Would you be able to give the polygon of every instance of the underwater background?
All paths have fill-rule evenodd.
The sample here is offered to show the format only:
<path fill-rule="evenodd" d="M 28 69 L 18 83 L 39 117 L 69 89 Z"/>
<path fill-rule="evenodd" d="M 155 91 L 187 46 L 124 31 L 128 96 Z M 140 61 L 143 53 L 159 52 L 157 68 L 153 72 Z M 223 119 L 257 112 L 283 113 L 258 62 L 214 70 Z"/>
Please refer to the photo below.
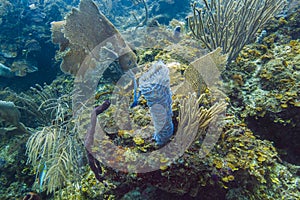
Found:
<path fill-rule="evenodd" d="M 300 198 L 299 178 L 300 174 L 300 0 L 290 0 L 129 0 L 0 0 L 0 199 L 69 199 L 150 199 L 199 199 L 203 200 L 218 199 L 234 200 L 251 199 L 282 199 L 295 200 Z"/>

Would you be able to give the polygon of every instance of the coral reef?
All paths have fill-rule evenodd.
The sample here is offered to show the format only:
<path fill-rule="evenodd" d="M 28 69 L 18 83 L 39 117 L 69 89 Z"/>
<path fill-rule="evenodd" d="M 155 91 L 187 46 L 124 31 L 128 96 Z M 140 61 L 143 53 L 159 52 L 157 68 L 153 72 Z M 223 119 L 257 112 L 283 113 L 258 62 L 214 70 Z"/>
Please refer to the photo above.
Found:
<path fill-rule="evenodd" d="M 16 93 L 10 89 L 0 90 L 0 142 L 0 199 L 21 199 L 29 194 L 39 195 L 41 199 L 216 199 L 299 199 L 299 91 L 299 59 L 300 43 L 298 37 L 299 12 L 289 11 L 281 13 L 273 19 L 259 33 L 257 43 L 246 45 L 236 59 L 225 67 L 227 55 L 221 55 L 221 47 L 208 54 L 200 42 L 192 39 L 192 33 L 181 31 L 179 37 L 173 35 L 173 31 L 151 20 L 156 6 L 170 5 L 174 1 L 103 1 L 94 3 L 89 0 L 82 0 L 78 9 L 73 9 L 62 22 L 60 15 L 76 2 L 49 1 L 41 1 L 27 7 L 22 16 L 39 38 L 44 38 L 41 23 L 52 21 L 53 42 L 61 44 L 57 57 L 63 58 L 62 71 L 82 75 L 91 68 L 90 73 L 97 72 L 109 65 L 97 84 L 92 94 L 91 110 L 83 101 L 79 106 L 82 112 L 79 116 L 72 102 L 78 91 L 72 86 L 81 80 L 64 74 L 48 85 L 37 85 L 24 93 Z M 12 38 L 19 38 L 12 35 L 1 50 L 0 60 L 13 71 L 22 66 L 24 59 L 31 62 L 36 52 L 43 51 L 43 46 L 37 38 L 27 35 L 23 41 L 16 39 L 16 44 L 10 45 Z M 153 117 L 152 103 L 157 101 L 160 93 L 166 95 L 160 99 L 168 110 L 167 120 L 175 130 L 169 142 L 161 148 L 149 139 L 153 132 L 158 132 L 155 122 L 161 119 Z M 115 6 L 125 4 L 140 6 L 135 14 L 127 13 L 123 15 L 140 15 L 122 36 L 98 9 L 96 5 L 107 5 L 104 12 L 120 13 Z M 2 0 L 0 4 L 0 22 L 11 21 L 8 16 L 16 11 L 17 4 Z M 142 4 L 146 2 L 149 10 L 148 24 L 136 29 L 137 21 L 142 22 L 144 18 Z M 161 110 L 155 110 L 154 115 L 161 117 Z M 159 90 L 151 90 L 153 85 L 159 85 Z M 182 24 L 172 21 L 174 28 Z M 208 13 L 214 18 L 216 13 L 212 11 Z M 21 45 L 24 55 L 17 50 Z M 121 74 L 124 79 L 116 84 Z M 217 8 L 211 4 L 206 8 Z M 80 69 L 81 64 L 89 67 Z M 147 93 L 148 86 L 153 93 Z M 143 94 L 138 98 L 139 90 Z M 43 13 L 42 7 L 48 8 Z M 276 10 L 266 10 L 272 13 Z M 134 48 L 134 54 L 129 46 Z"/>
<path fill-rule="evenodd" d="M 227 86 L 227 93 L 231 100 L 233 106 L 232 109 L 245 121 L 255 134 L 259 135 L 263 138 L 273 141 L 275 146 L 278 150 L 282 159 L 289 162 L 299 165 L 299 156 L 298 145 L 299 137 L 297 133 L 299 132 L 299 122 L 298 111 L 299 93 L 297 88 L 299 87 L 299 72 L 298 68 L 299 52 L 298 30 L 299 12 L 293 12 L 299 9 L 299 4 L 295 6 L 290 8 L 294 11 L 287 10 L 282 14 L 271 20 L 261 31 L 266 30 L 266 35 L 263 39 L 260 44 L 254 43 L 245 47 L 237 59 L 236 63 L 232 63 L 232 69 L 224 72 L 223 76 Z"/>
<path fill-rule="evenodd" d="M 116 188 L 115 187 L 114 183 L 107 180 L 103 182 L 99 182 L 95 177 L 94 173 L 92 172 L 88 166 L 86 166 L 82 171 L 81 179 L 77 182 L 73 183 L 75 182 L 68 181 L 65 187 L 61 189 L 62 190 L 56 192 L 56 196 L 63 200 L 82 200 L 89 199 L 93 200 L 102 199 L 116 199 L 114 194 L 111 191 Z"/>
<path fill-rule="evenodd" d="M 32 190 L 40 192 L 45 189 L 52 192 L 58 187 L 66 182 L 67 173 L 70 169 L 70 166 L 79 167 L 78 163 L 70 163 L 81 157 L 78 152 L 82 145 L 78 146 L 79 142 L 74 139 L 71 135 L 67 135 L 72 125 L 69 121 L 72 114 L 69 107 L 71 97 L 67 95 L 60 96 L 60 92 L 66 92 L 66 89 L 71 87 L 72 82 L 65 77 L 62 79 L 58 79 L 50 85 L 46 85 L 42 87 L 38 85 L 30 91 L 22 94 L 17 94 L 9 90 L 1 92 L 1 98 L 13 100 L 20 110 L 26 117 L 24 118 L 20 117 L 20 112 L 13 107 L 14 103 L 6 103 L 1 111 L 3 118 L 9 121 L 13 121 L 19 128 L 21 123 L 23 129 L 14 129 L 12 133 L 23 135 L 19 138 L 16 138 L 16 142 L 27 143 L 27 152 L 31 152 L 29 158 L 22 156 L 22 166 L 18 167 L 17 171 L 22 170 L 22 176 L 27 176 L 31 178 L 27 181 L 24 181 L 24 185 L 22 193 Z M 35 185 L 31 187 L 34 182 L 34 174 L 38 177 L 43 172 L 42 168 L 45 164 L 47 167 L 45 180 L 42 182 L 37 177 L 36 181 L 40 181 L 40 186 Z M 25 145 L 21 145 L 20 148 L 16 148 L 14 154 L 9 154 L 12 158 L 20 156 L 20 152 L 23 156 L 25 151 Z M 26 130 L 19 120 L 25 120 L 25 124 L 36 128 L 35 130 L 31 129 L 28 135 L 29 131 L 24 132 L 19 130 Z M 15 195 L 21 195 L 13 185 L 20 183 L 15 182 L 10 183 L 16 179 L 12 178 L 9 182 L 12 186 L 10 191 L 15 191 Z M 5 149 L 13 152 L 13 139 Z M 33 164 L 33 168 L 29 167 L 26 163 L 26 158 Z M 10 137 L 7 133 L 3 138 L 3 142 Z M 4 174 L 9 173 L 5 166 L 4 170 L 6 170 Z M 6 161 L 10 167 L 12 163 Z M 39 121 L 34 121 L 35 118 L 39 118 Z M 19 162 L 15 159 L 14 163 Z M 9 109 L 10 112 L 4 112 Z M 51 178 L 47 177 L 49 173 Z M 31 184 L 30 187 L 25 184 Z M 53 175 L 59 174 L 58 177 Z M 30 122 L 29 118 L 33 118 Z M 72 171 L 75 172 L 74 168 Z"/>
<path fill-rule="evenodd" d="M 223 126 L 221 136 L 214 149 L 205 157 L 200 157 L 199 150 L 203 143 L 205 135 L 204 127 L 200 133 L 195 141 L 187 141 L 189 139 L 194 137 L 189 133 L 189 129 L 194 126 L 194 122 L 190 117 L 188 124 L 180 116 L 181 122 L 185 124 L 184 128 L 179 128 L 176 134 L 181 135 L 183 140 L 193 145 L 177 160 L 168 166 L 163 165 L 169 159 L 165 157 L 160 158 L 161 166 L 159 171 L 137 174 L 124 174 L 105 167 L 103 177 L 109 180 L 113 180 L 118 187 L 126 186 L 132 188 L 146 184 L 150 184 L 170 193 L 176 193 L 182 195 L 187 193 L 194 197 L 200 197 L 207 193 L 208 188 L 222 192 L 218 198 L 221 198 L 223 192 L 230 189 L 242 190 L 242 195 L 249 199 L 254 198 L 260 199 L 267 198 L 281 198 L 289 194 L 291 198 L 296 198 L 298 194 L 296 183 L 298 179 L 288 170 L 286 166 L 279 164 L 280 160 L 276 151 L 271 142 L 257 139 L 249 129 L 242 122 L 238 121 L 232 116 L 228 116 Z M 146 142 L 138 144 L 138 149 L 147 152 L 149 150 Z M 269 193 L 262 193 L 262 191 L 268 188 Z M 185 108 L 190 112 L 191 110 L 189 106 Z M 193 100 L 189 96 L 188 101 Z M 181 105 L 187 105 L 183 101 Z M 202 124 L 208 124 L 210 120 Z M 226 195 L 230 198 L 230 192 Z M 188 138 L 183 136 L 189 134 Z M 194 100 L 189 103 L 195 103 Z M 118 195 L 124 195 L 120 192 Z M 283 188 L 279 187 L 281 184 Z M 153 159 L 149 157 L 149 160 Z"/>
<path fill-rule="evenodd" d="M 59 71 L 60 70 L 54 66 L 57 64 L 53 58 L 55 53 L 55 46 L 50 42 L 51 33 L 49 29 L 49 22 L 56 20 L 62 20 L 64 14 L 72 5 L 76 5 L 78 1 L 47 1 L 9 1 L 3 0 L 0 4 L 0 21 L 1 25 L 0 36 L 0 63 L 8 67 L 13 72 L 10 77 L 5 78 L 1 77 L 0 82 L 1 89 L 7 87 L 9 87 L 17 91 L 23 91 L 37 83 L 42 84 L 45 82 L 49 83 L 54 79 Z"/>
<path fill-rule="evenodd" d="M 19 198 L 22 193 L 30 189 L 30 183 L 34 177 L 29 168 L 30 168 L 26 163 L 26 156 L 24 155 L 25 147 L 23 144 L 26 142 L 29 136 L 29 132 L 20 121 L 20 112 L 12 102 L 0 101 L 0 136 L 1 140 L 0 145 L 0 179 L 1 183 L 0 190 L 1 190 L 0 197 L 2 199 L 6 199 Z"/>
<path fill-rule="evenodd" d="M 275 46 L 269 48 L 263 44 L 259 45 L 255 44 L 247 47 L 243 50 L 235 66 L 236 70 L 232 74 L 228 84 L 230 88 L 228 93 L 232 99 L 234 99 L 233 103 L 239 111 L 239 115 L 243 118 L 248 120 L 249 125 L 258 133 L 264 137 L 273 140 L 280 149 L 286 149 L 288 152 L 291 147 L 293 149 L 295 156 L 286 158 L 290 161 L 299 163 L 297 148 L 298 144 L 293 141 L 298 141 L 297 130 L 299 130 L 299 119 L 296 113 L 299 113 L 299 91 L 298 91 L 300 79 L 299 78 L 299 40 L 291 40 L 289 43 Z M 261 130 L 256 127 L 261 127 L 261 124 L 266 124 L 269 129 Z M 290 129 L 287 136 L 287 129 Z M 268 41 L 268 38 L 263 39 Z M 281 134 L 285 132 L 284 136 Z M 279 140 L 275 138 L 280 138 Z"/>

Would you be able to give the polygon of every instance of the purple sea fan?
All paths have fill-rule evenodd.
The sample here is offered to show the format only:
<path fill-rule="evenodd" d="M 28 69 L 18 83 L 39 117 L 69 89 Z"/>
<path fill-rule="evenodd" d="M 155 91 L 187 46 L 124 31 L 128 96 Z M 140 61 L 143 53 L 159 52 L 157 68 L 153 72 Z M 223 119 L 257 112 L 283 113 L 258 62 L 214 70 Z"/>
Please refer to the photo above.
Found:
<path fill-rule="evenodd" d="M 152 119 L 154 124 L 155 132 L 153 137 L 158 145 L 163 145 L 169 140 L 173 133 L 174 127 L 172 121 L 172 110 L 171 106 L 172 100 L 172 94 L 170 88 L 170 84 L 169 71 L 166 65 L 162 61 L 158 61 L 152 65 L 150 69 L 140 77 L 139 82 L 139 86 L 141 93 L 147 101 L 147 105 L 150 107 L 150 111 Z"/>

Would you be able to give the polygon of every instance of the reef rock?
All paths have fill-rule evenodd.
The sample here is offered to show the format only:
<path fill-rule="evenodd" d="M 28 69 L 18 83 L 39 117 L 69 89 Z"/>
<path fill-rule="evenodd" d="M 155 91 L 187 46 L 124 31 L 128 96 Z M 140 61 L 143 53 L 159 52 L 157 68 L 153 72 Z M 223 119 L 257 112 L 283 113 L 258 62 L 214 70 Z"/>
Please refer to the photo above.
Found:
<path fill-rule="evenodd" d="M 18 129 L 22 131 L 26 132 L 26 130 L 23 124 L 19 122 L 20 118 L 20 113 L 13 102 L 1 101 L 0 99 L 0 122 L 1 126 L 0 131 L 1 134 Z"/>

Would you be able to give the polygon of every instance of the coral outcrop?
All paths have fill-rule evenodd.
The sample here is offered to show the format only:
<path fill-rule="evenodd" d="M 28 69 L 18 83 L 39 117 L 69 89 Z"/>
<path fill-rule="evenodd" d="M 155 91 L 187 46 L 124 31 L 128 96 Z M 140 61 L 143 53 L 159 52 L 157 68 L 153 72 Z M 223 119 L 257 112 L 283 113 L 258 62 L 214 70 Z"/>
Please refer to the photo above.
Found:
<path fill-rule="evenodd" d="M 18 95 L 9 89 L 0 92 L 0 117 L 1 133 L 0 152 L 1 190 L 0 199 L 20 199 L 30 191 L 35 192 L 44 199 L 183 199 L 299 199 L 299 167 L 285 161 L 297 164 L 299 123 L 299 45 L 296 31 L 286 29 L 287 24 L 292 22 L 297 28 L 297 14 L 284 18 L 273 19 L 281 24 L 272 24 L 265 28 L 267 33 L 258 40 L 260 44 L 251 44 L 245 47 L 234 62 L 224 68 L 227 57 L 221 54 L 219 49 L 204 56 L 205 52 L 197 41 L 192 40 L 191 34 L 182 32 L 179 38 L 174 38 L 172 31 L 156 23 L 151 23 L 151 27 L 133 27 L 127 33 L 137 33 L 132 36 L 126 36 L 135 48 L 138 60 L 118 32 L 90 0 L 82 0 L 78 9 L 73 9 L 64 21 L 52 23 L 53 42 L 60 43 L 60 56 L 64 59 L 62 69 L 69 73 L 84 75 L 86 68 L 81 69 L 81 64 L 86 65 L 87 69 L 102 68 L 108 63 L 125 77 L 129 74 L 129 82 L 113 84 L 119 80 L 111 78 L 114 72 L 109 70 L 102 76 L 111 77 L 104 82 L 98 82 L 91 96 L 93 100 L 89 111 L 85 102 L 81 102 L 82 115 L 71 109 L 74 97 L 73 86 L 78 80 L 64 74 L 56 79 L 51 85 L 38 86 Z M 151 98 L 162 92 L 168 96 L 161 101 L 169 106 L 168 121 L 174 125 L 174 135 L 162 149 L 149 139 L 156 129 L 151 113 Z M 151 66 L 159 67 L 144 80 L 152 84 L 168 84 L 167 90 L 150 90 L 156 94 L 147 95 L 145 86 L 149 86 L 142 81 L 143 75 Z M 45 20 L 45 15 L 37 8 L 24 14 L 29 26 L 40 23 Z M 35 51 L 39 49 L 38 40 L 26 38 L 26 50 Z M 33 132 L 27 135 L 15 128 L 22 122 Z M 140 78 L 141 97 L 137 98 L 138 86 L 134 86 Z M 132 70 L 137 61 L 142 65 Z M 94 133 L 93 137 L 86 137 L 86 133 Z M 108 6 L 116 2 L 105 1 Z M 162 74 L 154 74 L 166 68 Z M 57 0 L 56 5 L 65 5 Z M 292 34 L 291 39 L 283 34 Z M 8 129 L 2 129 L 6 122 Z M 4 55 L 14 56 L 13 52 Z M 136 106 L 130 106 L 133 101 Z M 161 114 L 158 109 L 155 114 Z M 290 147 L 290 151 L 284 151 Z M 97 106 L 104 101 L 103 105 Z"/>
<path fill-rule="evenodd" d="M 289 43 L 276 45 L 270 48 L 263 44 L 259 45 L 255 44 L 249 46 L 243 50 L 239 58 L 237 59 L 236 70 L 232 72 L 230 83 L 229 95 L 233 100 L 233 104 L 240 110 L 239 115 L 244 119 L 248 120 L 250 127 L 265 138 L 273 140 L 278 147 L 288 152 L 292 151 L 295 156 L 288 157 L 283 156 L 290 161 L 299 163 L 298 153 L 295 147 L 298 146 L 297 142 L 299 138 L 297 133 L 299 129 L 299 118 L 297 114 L 299 111 L 299 89 L 300 85 L 299 66 L 299 40 L 291 40 Z M 267 42 L 271 36 L 264 39 Z M 268 126 L 268 128 L 264 129 L 258 128 Z M 231 73 L 229 71 L 225 73 Z M 279 140 L 275 138 L 281 138 Z"/>
<path fill-rule="evenodd" d="M 13 102 L 1 101 L 0 102 L 0 122 L 1 124 L 0 133 L 4 133 L 18 129 L 17 131 L 20 132 L 27 132 L 23 124 L 21 123 L 20 122 L 20 113 L 18 109 L 16 107 Z"/>

